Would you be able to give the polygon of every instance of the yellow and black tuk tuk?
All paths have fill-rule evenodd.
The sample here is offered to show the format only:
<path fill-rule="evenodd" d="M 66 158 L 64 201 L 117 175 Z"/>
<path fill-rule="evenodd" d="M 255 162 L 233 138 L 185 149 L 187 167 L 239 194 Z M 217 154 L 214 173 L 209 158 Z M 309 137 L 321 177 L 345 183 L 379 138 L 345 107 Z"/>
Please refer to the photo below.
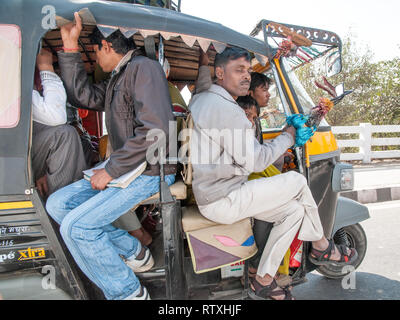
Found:
<path fill-rule="evenodd" d="M 268 21 L 262 21 L 251 35 L 263 32 L 264 39 L 243 35 L 219 24 L 180 13 L 179 6 L 169 1 L 161 1 L 161 8 L 146 6 L 146 0 L 142 5 L 103 1 L 54 0 L 50 4 L 45 0 L 28 1 L 3 0 L 0 5 L 0 69 L 2 74 L 0 86 L 0 292 L 4 299 L 103 299 L 102 294 L 78 269 L 59 235 L 58 227 L 46 213 L 44 202 L 35 186 L 35 178 L 32 172 L 32 94 L 36 55 L 41 47 L 51 50 L 56 61 L 56 52 L 62 48 L 59 26 L 73 20 L 73 12 L 80 12 L 84 27 L 79 44 L 88 74 L 96 81 L 99 74 L 94 53 L 88 44 L 88 34 L 96 25 L 104 35 L 119 29 L 126 37 L 132 37 L 138 47 L 143 47 L 146 55 L 163 63 L 163 59 L 168 59 L 170 66 L 169 82 L 180 88 L 193 85 L 197 77 L 200 48 L 209 54 L 211 72 L 216 53 L 223 51 L 226 46 L 237 46 L 248 50 L 253 56 L 252 64 L 255 71 L 270 73 L 275 80 L 275 85 L 271 87 L 272 103 L 285 114 L 306 113 L 314 105 L 292 70 L 297 64 L 284 57 L 276 58 L 276 49 L 268 42 L 287 37 Z M 222 298 L 227 299 L 247 298 L 248 283 L 247 276 L 248 259 L 257 252 L 257 244 L 250 246 L 245 253 L 236 260 L 227 260 L 224 265 L 209 265 L 201 267 L 190 238 L 200 234 L 207 235 L 207 228 L 219 227 L 200 216 L 190 192 L 190 163 L 182 161 L 180 154 L 170 154 L 168 161 L 182 162 L 176 183 L 170 187 L 163 181 L 163 165 L 160 166 L 160 193 L 142 202 L 137 210 L 145 217 L 150 215 L 157 224 L 152 230 L 153 242 L 151 249 L 156 262 L 153 270 L 139 275 L 154 299 Z M 339 197 L 340 192 L 352 189 L 352 167 L 339 161 L 340 153 L 329 125 L 324 121 L 311 141 L 305 147 L 292 150 L 296 155 L 296 164 L 289 170 L 297 170 L 306 176 L 318 206 L 326 236 L 338 242 L 350 242 L 358 251 L 360 256 L 355 269 L 361 263 L 366 251 L 366 237 L 358 223 L 369 217 L 367 208 L 351 200 Z M 315 53 L 314 58 L 334 54 L 334 61 L 341 62 L 341 39 L 335 34 L 321 30 L 286 25 L 313 45 L 299 49 Z M 83 122 L 90 134 L 104 141 L 103 114 L 90 111 Z M 294 283 L 301 283 L 307 273 L 318 267 L 308 262 L 304 253 L 300 264 L 288 272 Z M 263 114 L 261 119 L 264 140 L 272 139 L 282 132 L 283 125 L 269 127 Z M 185 109 L 175 113 L 180 128 L 190 126 Z M 319 268 L 320 272 L 329 277 L 343 277 L 342 271 Z M 237 275 L 228 270 L 233 263 L 245 274 L 244 287 Z M 265 232 L 271 226 L 260 224 L 252 226 Z M 100 143 L 99 152 L 104 156 L 106 148 Z M 305 254 L 309 248 L 305 242 L 302 249 Z M 245 221 L 246 230 L 253 225 Z M 188 142 L 184 139 L 178 140 L 183 145 Z M 324 49 L 313 48 L 322 44 Z M 206 255 L 201 259 L 213 260 Z"/>

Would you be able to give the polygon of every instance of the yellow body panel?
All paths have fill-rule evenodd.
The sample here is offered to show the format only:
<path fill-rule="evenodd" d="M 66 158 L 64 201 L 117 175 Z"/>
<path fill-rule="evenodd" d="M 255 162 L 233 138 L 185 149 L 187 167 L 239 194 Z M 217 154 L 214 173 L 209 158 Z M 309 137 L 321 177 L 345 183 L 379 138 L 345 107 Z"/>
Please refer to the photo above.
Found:
<path fill-rule="evenodd" d="M 311 141 L 307 142 L 307 146 L 308 156 L 317 155 L 332 152 L 338 150 L 337 142 L 331 130 L 328 132 L 316 132 L 312 138 Z M 276 132 L 272 133 L 264 133 L 263 136 L 264 140 L 270 140 L 275 138 L 281 134 L 281 132 Z"/>
<path fill-rule="evenodd" d="M 33 203 L 30 201 L 19 201 L 17 202 L 8 202 L 0 203 L 0 210 L 21 209 L 28 208 L 33 208 Z"/>
<path fill-rule="evenodd" d="M 312 137 L 311 141 L 307 142 L 309 154 L 310 156 L 323 154 L 326 153 L 332 152 L 338 150 L 338 147 L 337 142 L 331 130 L 327 132 L 316 132 L 314 136 Z"/>
<path fill-rule="evenodd" d="M 266 140 L 271 140 L 275 138 L 281 134 L 281 132 L 276 132 L 272 133 L 263 133 L 263 139 Z"/>

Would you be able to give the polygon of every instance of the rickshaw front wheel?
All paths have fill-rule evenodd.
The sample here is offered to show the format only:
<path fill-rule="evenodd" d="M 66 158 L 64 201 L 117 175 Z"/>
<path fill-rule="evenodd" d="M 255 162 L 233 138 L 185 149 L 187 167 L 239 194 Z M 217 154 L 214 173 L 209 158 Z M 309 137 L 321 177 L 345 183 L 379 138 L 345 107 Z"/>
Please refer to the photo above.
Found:
<path fill-rule="evenodd" d="M 328 278 L 337 279 L 343 278 L 343 277 L 356 270 L 361 264 L 366 254 L 367 246 L 367 238 L 365 232 L 360 224 L 354 224 L 343 228 L 338 230 L 334 236 L 335 243 L 340 245 L 342 244 L 356 249 L 358 254 L 357 260 L 350 266 L 343 267 L 329 266 L 320 266 L 317 270 L 318 272 Z"/>

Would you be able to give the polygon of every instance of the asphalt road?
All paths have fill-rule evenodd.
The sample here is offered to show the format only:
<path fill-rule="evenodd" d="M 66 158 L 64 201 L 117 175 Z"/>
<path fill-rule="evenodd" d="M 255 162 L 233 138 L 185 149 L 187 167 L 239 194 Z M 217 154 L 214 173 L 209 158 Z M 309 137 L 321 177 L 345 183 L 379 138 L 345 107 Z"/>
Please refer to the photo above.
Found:
<path fill-rule="evenodd" d="M 308 282 L 298 286 L 293 289 L 293 294 L 297 300 L 400 300 L 400 238 L 399 234 L 400 226 L 400 201 L 392 201 L 384 203 L 377 203 L 368 205 L 370 212 L 371 218 L 361 223 L 367 235 L 368 241 L 366 257 L 360 267 L 353 273 L 352 278 L 347 278 L 344 282 L 344 289 L 341 280 L 334 280 L 325 278 L 316 271 L 307 275 Z"/>

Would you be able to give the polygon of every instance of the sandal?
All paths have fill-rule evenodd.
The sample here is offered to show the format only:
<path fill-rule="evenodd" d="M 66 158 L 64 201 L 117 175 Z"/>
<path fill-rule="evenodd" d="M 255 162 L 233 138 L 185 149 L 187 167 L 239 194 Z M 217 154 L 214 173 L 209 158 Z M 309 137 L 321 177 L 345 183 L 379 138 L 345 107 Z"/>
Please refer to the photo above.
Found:
<path fill-rule="evenodd" d="M 290 291 L 293 289 L 292 284 L 292 280 L 290 276 L 282 275 L 283 274 L 278 274 L 273 278 L 276 280 L 277 284 L 280 288 L 286 289 Z M 257 269 L 255 268 L 249 268 L 248 271 L 248 279 L 250 280 L 256 277 L 257 273 Z M 245 280 L 245 276 L 243 275 L 240 280 L 242 285 L 243 286 L 244 286 Z M 252 269 L 256 270 L 254 271 L 250 270 Z"/>
<path fill-rule="evenodd" d="M 286 297 L 282 300 L 294 300 L 294 298 L 289 290 L 285 288 L 281 288 L 277 285 L 275 278 L 270 285 L 264 286 L 259 283 L 254 277 L 250 282 L 251 283 L 251 287 L 249 291 L 249 296 L 254 300 L 278 300 L 273 297 L 278 297 L 283 295 Z M 276 288 L 280 288 L 281 289 L 279 290 L 275 290 Z"/>
<path fill-rule="evenodd" d="M 334 240 L 328 240 L 329 242 L 328 248 L 326 250 L 322 251 L 312 248 L 309 256 L 309 260 L 314 264 L 320 266 L 325 265 L 344 266 L 353 264 L 356 260 L 358 256 L 357 251 L 353 248 L 349 248 L 352 252 L 348 255 L 347 250 L 348 249 L 345 245 L 335 245 Z M 330 259 L 334 245 L 340 254 L 340 260 L 336 261 Z"/>
<path fill-rule="evenodd" d="M 248 272 L 248 276 L 249 280 L 255 278 L 257 274 L 257 268 L 256 270 L 255 268 L 256 271 L 251 271 L 249 267 Z M 244 286 L 245 280 L 245 276 L 243 273 L 243 275 L 240 279 L 240 281 L 242 285 L 243 286 Z"/>
<path fill-rule="evenodd" d="M 292 278 L 288 275 L 278 274 L 275 278 L 276 281 L 279 287 L 286 289 L 290 290 L 289 291 L 293 289 L 292 282 Z"/>

